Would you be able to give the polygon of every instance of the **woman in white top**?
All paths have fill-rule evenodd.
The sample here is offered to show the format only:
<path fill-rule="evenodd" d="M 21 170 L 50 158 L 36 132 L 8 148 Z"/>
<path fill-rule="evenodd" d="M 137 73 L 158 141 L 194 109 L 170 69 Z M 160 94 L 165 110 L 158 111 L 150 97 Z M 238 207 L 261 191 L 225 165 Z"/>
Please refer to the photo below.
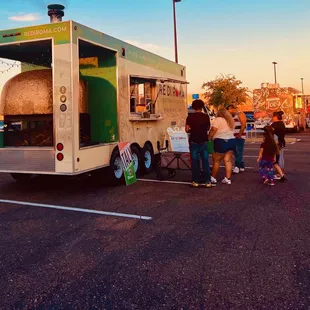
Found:
<path fill-rule="evenodd" d="M 218 172 L 221 160 L 224 159 L 225 168 L 226 172 L 226 177 L 222 181 L 222 183 L 227 184 L 231 184 L 232 164 L 232 157 L 236 147 L 236 140 L 234 136 L 234 128 L 235 126 L 233 118 L 229 112 L 225 109 L 220 109 L 217 114 L 216 118 L 213 122 L 212 127 L 209 134 L 209 138 L 214 141 L 213 166 L 211 180 L 212 185 L 216 186 L 217 181 L 216 176 Z"/>

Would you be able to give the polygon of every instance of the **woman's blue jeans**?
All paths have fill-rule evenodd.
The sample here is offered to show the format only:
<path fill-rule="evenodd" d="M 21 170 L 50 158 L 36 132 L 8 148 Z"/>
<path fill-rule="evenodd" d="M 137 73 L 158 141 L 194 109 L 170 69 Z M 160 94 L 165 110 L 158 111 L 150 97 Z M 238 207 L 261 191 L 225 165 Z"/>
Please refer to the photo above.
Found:
<path fill-rule="evenodd" d="M 203 171 L 203 179 L 204 183 L 206 183 L 210 182 L 210 174 L 209 159 L 208 146 L 208 142 L 207 142 L 200 144 L 191 142 L 190 145 L 190 150 L 192 161 L 192 180 L 197 183 L 200 183 L 200 163 L 199 159 L 201 158 Z"/>
<path fill-rule="evenodd" d="M 237 139 L 236 137 L 236 143 L 235 160 L 235 166 L 239 168 L 245 168 L 245 164 L 243 160 L 243 156 L 245 143 L 245 139 Z"/>

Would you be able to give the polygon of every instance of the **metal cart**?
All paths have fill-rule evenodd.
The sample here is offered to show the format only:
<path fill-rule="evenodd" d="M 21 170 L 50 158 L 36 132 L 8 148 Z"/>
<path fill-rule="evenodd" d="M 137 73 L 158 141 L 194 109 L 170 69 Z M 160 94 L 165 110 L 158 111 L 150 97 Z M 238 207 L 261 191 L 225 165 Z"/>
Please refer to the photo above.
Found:
<path fill-rule="evenodd" d="M 157 145 L 158 151 L 159 151 L 157 163 L 156 168 L 156 175 L 158 180 L 162 180 L 164 179 L 163 172 L 165 169 L 168 173 L 168 177 L 173 177 L 176 175 L 176 171 L 179 170 L 185 170 L 190 171 L 191 169 L 191 157 L 190 153 L 168 151 L 168 142 L 166 139 L 166 145 L 164 148 L 160 148 L 159 142 Z"/>

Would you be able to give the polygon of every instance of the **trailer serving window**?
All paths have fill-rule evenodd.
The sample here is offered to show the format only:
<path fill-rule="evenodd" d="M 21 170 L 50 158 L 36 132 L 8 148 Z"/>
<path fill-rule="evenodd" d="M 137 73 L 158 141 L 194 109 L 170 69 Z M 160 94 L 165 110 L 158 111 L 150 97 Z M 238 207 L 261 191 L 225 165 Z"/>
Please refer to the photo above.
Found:
<path fill-rule="evenodd" d="M 156 90 L 156 81 L 154 80 L 139 78 L 134 77 L 130 77 L 130 112 L 133 114 L 148 112 L 151 114 L 155 114 Z"/>
<path fill-rule="evenodd" d="M 2 85 L 0 112 L 4 117 L 4 147 L 33 146 L 53 146 L 53 94 L 52 83 L 53 79 L 52 74 L 52 42 L 50 39 L 38 41 L 22 43 L 14 43 L 0 46 L 0 70 L 1 78 L 0 82 Z M 9 74 L 14 71 L 14 74 Z"/>

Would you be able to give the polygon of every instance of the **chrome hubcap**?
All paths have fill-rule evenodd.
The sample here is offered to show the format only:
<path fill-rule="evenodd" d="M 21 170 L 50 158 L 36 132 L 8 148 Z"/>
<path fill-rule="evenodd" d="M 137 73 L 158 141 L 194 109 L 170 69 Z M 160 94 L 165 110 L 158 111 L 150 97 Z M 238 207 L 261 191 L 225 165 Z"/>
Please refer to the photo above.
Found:
<path fill-rule="evenodd" d="M 133 161 L 134 165 L 134 171 L 137 172 L 139 167 L 139 160 L 137 154 L 133 153 L 132 156 Z"/>
<path fill-rule="evenodd" d="M 117 157 L 114 162 L 115 169 L 114 170 L 114 174 L 117 179 L 120 179 L 122 177 L 123 173 L 123 166 L 121 160 L 121 158 L 119 157 Z"/>
<path fill-rule="evenodd" d="M 145 159 L 145 166 L 148 170 L 150 168 L 152 163 L 152 159 L 151 152 L 147 150 L 144 155 Z"/>

